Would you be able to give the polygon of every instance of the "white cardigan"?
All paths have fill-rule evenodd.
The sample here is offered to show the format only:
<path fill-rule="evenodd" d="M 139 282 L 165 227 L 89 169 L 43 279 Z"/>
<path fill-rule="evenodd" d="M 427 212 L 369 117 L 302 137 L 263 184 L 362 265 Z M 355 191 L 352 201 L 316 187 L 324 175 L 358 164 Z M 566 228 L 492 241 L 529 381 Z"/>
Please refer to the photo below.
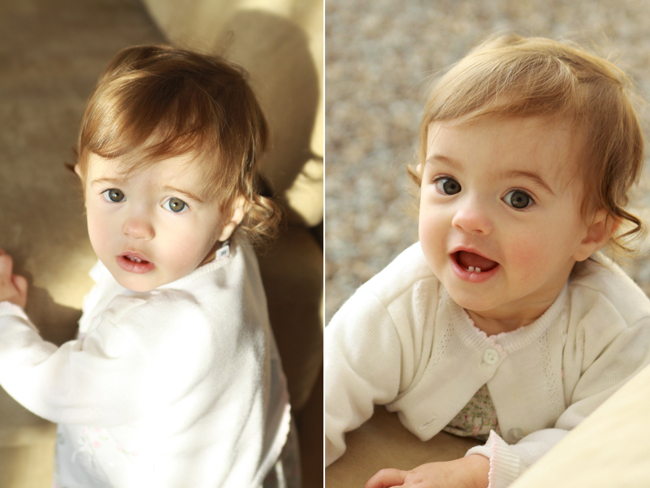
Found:
<path fill-rule="evenodd" d="M 147 293 L 134 293 L 121 287 L 100 262 L 90 271 L 97 284 L 85 299 L 78 340 L 70 341 L 59 348 L 42 340 L 21 309 L 6 302 L 0 303 L 0 384 L 20 403 L 38 415 L 58 424 L 56 482 L 68 488 L 87 487 L 204 487 L 259 486 L 279 456 L 286 439 L 290 419 L 288 397 L 280 363 L 268 321 L 266 301 L 253 250 L 242 243 L 231 246 L 231 253 L 197 269 L 192 274 Z"/>
<path fill-rule="evenodd" d="M 373 404 L 385 404 L 390 411 L 396 411 L 403 424 L 422 440 L 428 440 L 441 431 L 467 403 L 481 386 L 487 383 L 505 441 L 493 432 L 486 446 L 472 449 L 491 458 L 490 487 L 506 486 L 564 436 L 650 360 L 650 300 L 616 265 L 600 256 L 596 258 L 604 264 L 587 263 L 588 272 L 580 278 L 570 279 L 550 308 L 532 324 L 511 332 L 489 337 L 475 326 L 465 311 L 454 303 L 430 270 L 418 242 L 406 250 L 382 271 L 358 289 L 333 318 L 325 332 L 326 460 L 328 465 L 342 455 L 345 449 L 344 433 L 358 427 L 373 415 Z"/>

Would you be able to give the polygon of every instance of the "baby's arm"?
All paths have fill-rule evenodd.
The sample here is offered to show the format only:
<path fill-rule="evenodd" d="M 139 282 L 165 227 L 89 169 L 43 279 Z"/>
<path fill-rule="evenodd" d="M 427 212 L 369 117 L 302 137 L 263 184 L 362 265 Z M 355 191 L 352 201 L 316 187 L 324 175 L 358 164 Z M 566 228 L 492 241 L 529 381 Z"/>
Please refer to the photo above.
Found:
<path fill-rule="evenodd" d="M 126 377 L 126 372 L 131 371 L 134 379 L 142 376 L 144 359 L 132 340 L 122 330 L 110 330 L 102 324 L 84 340 L 69 341 L 59 347 L 42 339 L 34 326 L 19 308 L 5 303 L 0 309 L 0 383 L 9 394 L 30 411 L 53 422 L 97 425 L 118 423 L 139 414 L 129 407 L 129 398 L 137 399 L 137 391 L 118 379 Z"/>
<path fill-rule="evenodd" d="M 21 310 L 12 304 L 0 308 L 0 383 L 11 396 L 28 409 L 40 416 L 57 423 L 80 424 L 109 427 L 135 421 L 155 412 L 163 405 L 172 403 L 186 393 L 186 387 L 209 366 L 197 345 L 207 342 L 201 331 L 206 329 L 199 322 L 204 318 L 189 307 L 177 311 L 173 310 L 162 315 L 138 298 L 118 296 L 98 319 L 98 323 L 84 338 L 67 342 L 58 348 L 42 339 Z M 184 353 L 182 365 L 177 363 L 176 358 L 181 356 L 181 351 L 196 351 L 194 355 Z"/>
<path fill-rule="evenodd" d="M 488 475 L 490 466 L 489 459 L 479 454 L 467 456 L 463 458 L 446 462 L 437 462 L 424 464 L 409 471 L 405 471 L 394 469 L 384 469 L 375 474 L 366 484 L 364 488 L 386 488 L 395 486 L 425 488 L 488 488 Z"/>
<path fill-rule="evenodd" d="M 28 284 L 25 278 L 21 276 L 13 274 L 13 263 L 12 259 L 4 250 L 0 249 L 0 302 L 7 301 L 24 308 L 26 304 Z"/>
<path fill-rule="evenodd" d="M 386 404 L 395 399 L 398 394 L 403 376 L 409 376 L 411 358 L 404 358 L 403 350 L 414 349 L 406 343 L 412 342 L 412 333 L 405 323 L 399 333 L 389 312 L 375 295 L 365 290 L 359 290 L 337 313 L 325 330 L 325 390 L 326 466 L 340 457 L 345 450 L 345 433 L 358 427 L 372 416 L 375 404 Z"/>

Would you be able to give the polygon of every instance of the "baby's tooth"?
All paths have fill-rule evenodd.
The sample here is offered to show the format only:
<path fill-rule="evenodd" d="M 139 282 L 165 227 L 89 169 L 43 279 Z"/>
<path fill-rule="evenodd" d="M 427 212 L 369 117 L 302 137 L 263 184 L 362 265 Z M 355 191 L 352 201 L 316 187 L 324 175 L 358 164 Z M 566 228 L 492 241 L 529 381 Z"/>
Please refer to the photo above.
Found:
<path fill-rule="evenodd" d="M 481 269 L 477 267 L 476 269 L 475 267 L 475 272 L 478 273 L 482 272 L 481 271 Z"/>
<path fill-rule="evenodd" d="M 468 269 L 468 271 L 473 272 L 474 272 L 475 268 L 473 266 L 469 266 Z"/>

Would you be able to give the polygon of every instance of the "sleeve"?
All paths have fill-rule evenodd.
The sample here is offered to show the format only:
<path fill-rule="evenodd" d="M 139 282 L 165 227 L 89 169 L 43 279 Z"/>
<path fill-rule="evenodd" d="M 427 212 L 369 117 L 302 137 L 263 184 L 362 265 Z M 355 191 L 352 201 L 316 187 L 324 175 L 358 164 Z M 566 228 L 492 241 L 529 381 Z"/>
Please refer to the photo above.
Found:
<path fill-rule="evenodd" d="M 208 339 L 187 331 L 201 330 L 195 324 L 201 322 L 201 317 L 190 309 L 182 311 L 184 321 L 193 327 L 180 327 L 174 308 L 168 307 L 168 313 L 155 314 L 142 298 L 117 296 L 100 316 L 98 325 L 82 339 L 67 342 L 60 347 L 42 340 L 35 328 L 20 309 L 4 302 L 0 304 L 0 383 L 10 395 L 29 410 L 44 418 L 57 423 L 84 424 L 100 427 L 111 427 L 139 419 L 181 396 L 206 366 L 201 364 L 205 359 L 196 345 Z"/>
<path fill-rule="evenodd" d="M 331 464 L 345 452 L 345 433 L 358 427 L 372 416 L 375 404 L 386 404 L 395 399 L 399 392 L 403 344 L 390 315 L 380 300 L 375 295 L 360 289 L 341 307 L 325 330 L 324 362 L 325 372 L 325 409 L 326 465 Z"/>
<path fill-rule="evenodd" d="M 570 398 L 570 404 L 557 420 L 554 427 L 534 432 L 524 437 L 517 444 L 509 445 L 493 431 L 485 445 L 470 449 L 467 454 L 482 454 L 490 459 L 490 481 L 489 488 L 505 488 L 567 435 L 569 431 L 580 423 L 628 381 L 650 363 L 650 321 L 644 318 L 641 322 L 618 333 L 612 338 L 612 327 L 607 335 L 606 329 L 599 330 L 597 326 L 584 334 L 580 347 L 582 362 L 576 366 L 581 373 Z"/>

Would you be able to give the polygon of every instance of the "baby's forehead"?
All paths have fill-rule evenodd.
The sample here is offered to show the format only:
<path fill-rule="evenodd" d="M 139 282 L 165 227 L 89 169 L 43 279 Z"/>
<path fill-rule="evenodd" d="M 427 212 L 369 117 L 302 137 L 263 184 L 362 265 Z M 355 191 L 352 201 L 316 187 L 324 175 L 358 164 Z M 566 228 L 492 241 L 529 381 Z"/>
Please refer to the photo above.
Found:
<path fill-rule="evenodd" d="M 485 117 L 468 121 L 435 121 L 428 125 L 426 162 L 437 159 L 467 161 L 478 158 L 490 168 L 498 169 L 503 165 L 528 169 L 539 168 L 562 173 L 568 170 L 575 170 L 581 160 L 584 144 L 582 133 L 571 120 L 542 117 Z"/>

